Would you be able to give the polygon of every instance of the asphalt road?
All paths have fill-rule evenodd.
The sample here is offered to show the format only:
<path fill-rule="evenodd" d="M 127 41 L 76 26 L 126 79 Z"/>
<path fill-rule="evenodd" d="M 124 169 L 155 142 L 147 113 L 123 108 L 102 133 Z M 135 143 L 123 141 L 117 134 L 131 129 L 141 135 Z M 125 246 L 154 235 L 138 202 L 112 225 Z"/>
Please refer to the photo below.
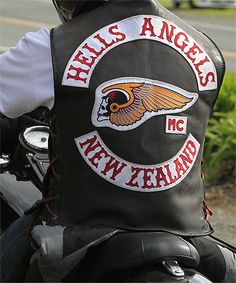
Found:
<path fill-rule="evenodd" d="M 176 13 L 179 17 L 183 19 L 200 31 L 204 33 L 210 37 L 217 45 L 223 54 L 226 62 L 226 70 L 232 70 L 236 73 L 236 19 L 232 17 L 218 17 L 212 16 L 190 15 L 186 12 L 176 11 Z"/>
<path fill-rule="evenodd" d="M 36 31 L 41 27 L 46 26 L 50 28 L 60 23 L 55 10 L 50 0 L 36 0 L 32 1 L 26 0 L 0 0 L 0 53 L 5 52 L 10 46 L 15 46 L 18 40 L 28 31 Z M 199 30 L 210 36 L 216 43 L 222 51 L 226 61 L 227 70 L 234 70 L 236 73 L 236 19 L 221 17 L 213 17 L 197 15 L 190 15 L 186 12 L 176 11 L 174 12 Z"/>

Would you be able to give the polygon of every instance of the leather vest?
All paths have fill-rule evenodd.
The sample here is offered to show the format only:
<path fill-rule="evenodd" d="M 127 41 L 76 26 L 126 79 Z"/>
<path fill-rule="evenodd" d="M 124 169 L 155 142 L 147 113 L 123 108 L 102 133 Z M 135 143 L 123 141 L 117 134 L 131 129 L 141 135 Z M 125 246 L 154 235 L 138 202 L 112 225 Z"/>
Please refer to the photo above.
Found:
<path fill-rule="evenodd" d="M 203 235 L 211 233 L 211 228 L 206 218 L 206 210 L 204 206 L 204 189 L 201 177 L 201 164 L 205 132 L 210 113 L 217 97 L 224 73 L 224 61 L 216 45 L 208 38 L 188 25 L 154 1 L 111 1 L 52 30 L 51 39 L 55 84 L 55 104 L 52 110 L 51 128 L 53 132 L 51 139 L 51 169 L 48 174 L 51 178 L 48 196 L 59 195 L 52 207 L 58 217 L 53 223 L 63 225 L 77 225 L 83 227 L 103 227 L 151 231 L 164 230 L 183 235 Z"/>

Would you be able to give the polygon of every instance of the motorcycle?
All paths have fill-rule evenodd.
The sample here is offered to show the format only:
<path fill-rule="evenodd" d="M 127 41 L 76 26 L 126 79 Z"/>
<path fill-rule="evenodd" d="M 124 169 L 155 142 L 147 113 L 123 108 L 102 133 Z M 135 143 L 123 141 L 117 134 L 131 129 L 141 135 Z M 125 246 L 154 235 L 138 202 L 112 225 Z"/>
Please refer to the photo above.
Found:
<path fill-rule="evenodd" d="M 82 261 L 65 277 L 63 281 L 68 282 L 74 281 L 81 282 L 173 282 L 209 283 L 210 281 L 196 270 L 200 260 L 199 254 L 194 246 L 179 236 L 165 232 L 126 232 L 117 234 L 101 244 L 88 250 Z M 49 165 L 48 154 L 48 149 L 49 127 L 40 125 L 28 127 L 19 135 L 18 144 L 15 151 L 12 155 L 2 155 L 0 159 L 0 166 L 1 170 L 0 177 L 2 230 L 4 231 L 10 223 L 20 216 L 42 197 L 42 185 L 45 174 Z"/>
<path fill-rule="evenodd" d="M 19 217 L 23 215 L 25 211 L 31 207 L 36 201 L 42 198 L 42 185 L 43 179 L 49 165 L 48 156 L 48 146 L 49 128 L 46 126 L 39 125 L 41 126 L 33 126 L 28 128 L 19 135 L 18 143 L 12 156 L 7 154 L 2 154 L 0 157 L 0 179 L 1 213 L 1 232 L 3 232 L 9 225 L 11 223 Z"/>

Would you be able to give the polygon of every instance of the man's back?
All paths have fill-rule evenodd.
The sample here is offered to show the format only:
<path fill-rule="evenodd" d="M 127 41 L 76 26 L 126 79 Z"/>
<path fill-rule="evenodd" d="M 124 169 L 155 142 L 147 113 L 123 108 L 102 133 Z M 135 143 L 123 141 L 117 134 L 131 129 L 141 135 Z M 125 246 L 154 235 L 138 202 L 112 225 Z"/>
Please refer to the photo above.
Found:
<path fill-rule="evenodd" d="M 204 134 L 208 118 L 222 82 L 223 73 L 222 69 L 223 63 L 218 50 L 210 40 L 181 21 L 161 6 L 150 1 L 113 1 L 78 17 L 53 30 L 51 36 L 55 84 L 55 103 L 52 113 L 55 118 L 54 157 L 58 158 L 53 167 L 61 177 L 52 186 L 49 195 L 60 195 L 54 206 L 58 217 L 54 223 L 64 225 L 110 227 L 146 230 L 165 230 L 184 235 L 201 235 L 210 233 L 210 229 L 204 215 L 203 202 L 204 191 L 201 176 L 200 167 Z M 218 57 L 213 56 L 213 52 L 218 52 Z M 91 23 L 91 18 L 98 19 Z"/>

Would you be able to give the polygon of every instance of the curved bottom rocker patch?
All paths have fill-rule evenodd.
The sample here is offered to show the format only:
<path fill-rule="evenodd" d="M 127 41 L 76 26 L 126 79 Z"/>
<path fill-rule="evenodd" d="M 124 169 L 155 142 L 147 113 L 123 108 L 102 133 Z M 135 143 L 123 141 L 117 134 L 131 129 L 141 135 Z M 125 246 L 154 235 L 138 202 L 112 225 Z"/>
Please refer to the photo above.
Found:
<path fill-rule="evenodd" d="M 167 161 L 158 164 L 150 165 L 142 165 L 129 162 L 116 156 L 103 142 L 97 131 L 95 131 L 74 139 L 82 156 L 89 166 L 100 176 L 106 180 L 119 187 L 140 192 L 157 192 L 169 189 L 175 186 L 183 180 L 188 175 L 194 164 L 199 151 L 200 145 L 196 139 L 190 134 L 182 147 L 176 155 Z"/>

